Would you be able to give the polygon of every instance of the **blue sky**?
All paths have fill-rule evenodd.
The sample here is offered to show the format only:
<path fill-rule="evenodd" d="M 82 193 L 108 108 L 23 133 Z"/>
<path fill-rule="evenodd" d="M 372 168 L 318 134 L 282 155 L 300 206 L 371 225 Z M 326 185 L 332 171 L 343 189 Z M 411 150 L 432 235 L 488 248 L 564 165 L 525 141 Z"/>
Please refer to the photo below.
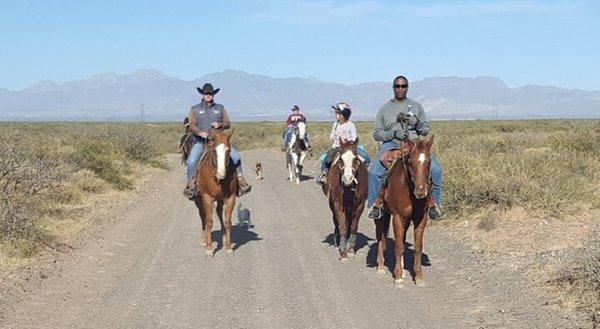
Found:
<path fill-rule="evenodd" d="M 554 85 L 569 88 L 600 90 L 600 1 L 331 1 L 327 0 L 283 1 L 266 0 L 252 1 L 233 0 L 211 1 L 12 1 L 0 0 L 0 87 L 18 90 L 45 79 L 60 82 L 85 78 L 93 74 L 110 71 L 123 73 L 142 68 L 157 68 L 170 75 L 189 80 L 210 72 L 227 69 L 235 69 L 277 77 L 310 77 L 349 84 L 371 81 L 388 81 L 398 74 L 403 74 L 414 80 L 435 76 L 497 76 L 513 87 L 529 84 Z"/>

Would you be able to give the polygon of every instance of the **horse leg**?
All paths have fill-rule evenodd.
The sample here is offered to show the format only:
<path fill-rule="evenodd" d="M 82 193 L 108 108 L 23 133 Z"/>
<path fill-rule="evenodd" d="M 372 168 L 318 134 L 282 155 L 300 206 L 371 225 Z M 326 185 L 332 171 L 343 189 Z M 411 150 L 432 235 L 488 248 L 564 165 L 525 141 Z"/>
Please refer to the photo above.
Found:
<path fill-rule="evenodd" d="M 291 170 L 293 170 L 293 178 L 292 178 L 297 185 L 300 183 L 298 169 L 299 159 L 298 154 L 294 153 L 291 154 L 292 158 L 292 161 Z"/>
<path fill-rule="evenodd" d="M 205 216 L 205 222 L 206 220 L 204 232 L 205 250 L 207 256 L 213 256 L 214 252 L 212 244 L 212 237 L 213 215 L 213 210 L 212 206 L 214 201 L 213 198 L 207 195 L 203 195 L 202 199 Z"/>
<path fill-rule="evenodd" d="M 415 283 L 418 286 L 425 286 L 425 281 L 422 270 L 422 260 L 423 242 L 424 232 L 426 225 L 427 219 L 425 211 L 423 218 L 414 223 L 414 261 Z"/>
<path fill-rule="evenodd" d="M 289 172 L 289 180 L 292 182 L 294 182 L 293 164 L 293 160 L 291 150 L 288 156 L 287 164 Z"/>
<path fill-rule="evenodd" d="M 231 243 L 232 216 L 233 211 L 235 207 L 236 197 L 235 199 L 235 194 L 228 198 L 225 202 L 225 223 L 224 221 L 225 227 L 225 231 L 223 243 L 224 243 L 224 247 L 226 251 L 227 255 L 231 255 L 233 253 L 233 249 Z"/>
<path fill-rule="evenodd" d="M 204 233 L 205 231 L 206 219 L 203 207 L 202 199 L 201 201 L 200 196 L 197 196 L 194 200 L 196 206 L 200 217 L 202 226 L 201 241 L 201 246 L 204 247 L 206 246 L 205 234 Z"/>
<path fill-rule="evenodd" d="M 334 247 L 339 247 L 339 239 L 340 239 L 337 217 L 336 219 L 335 211 L 336 210 L 332 209 L 332 218 L 334 227 L 333 240 Z"/>
<path fill-rule="evenodd" d="M 299 172 L 298 176 L 299 178 L 302 174 L 303 170 L 303 163 L 307 155 L 307 152 L 305 151 L 301 151 L 300 156 L 300 158 L 298 164 L 298 168 L 299 168 L 298 172 Z"/>
<path fill-rule="evenodd" d="M 346 218 L 343 208 L 342 210 L 343 205 L 339 204 L 334 206 L 335 211 L 335 215 L 337 219 L 338 224 L 338 228 L 340 239 L 339 249 L 340 253 L 340 260 L 346 261 L 348 257 L 347 246 L 347 229 L 348 231 L 347 225 Z"/>
<path fill-rule="evenodd" d="M 216 208 L 215 210 L 221 226 L 221 238 L 222 248 L 224 248 L 226 241 L 225 227 L 223 215 L 223 201 L 219 199 L 216 203 Z"/>
<path fill-rule="evenodd" d="M 355 252 L 355 247 L 357 236 L 358 227 L 360 218 L 363 212 L 365 205 L 364 201 L 362 202 L 358 202 L 354 211 L 350 227 L 349 249 L 349 253 L 350 252 L 354 254 Z"/>
<path fill-rule="evenodd" d="M 393 225 L 395 244 L 395 258 L 396 262 L 394 271 L 394 275 L 395 283 L 399 284 L 404 281 L 403 275 L 404 271 L 404 252 L 405 244 L 404 246 L 406 232 L 405 225 L 406 219 L 402 216 L 398 214 L 393 214 Z"/>
<path fill-rule="evenodd" d="M 384 264 L 385 260 L 384 253 L 386 249 L 387 238 L 389 229 L 390 219 L 389 215 L 387 215 L 382 218 L 378 220 L 375 220 L 376 228 L 377 250 L 377 274 L 381 275 L 385 274 L 385 266 Z"/>

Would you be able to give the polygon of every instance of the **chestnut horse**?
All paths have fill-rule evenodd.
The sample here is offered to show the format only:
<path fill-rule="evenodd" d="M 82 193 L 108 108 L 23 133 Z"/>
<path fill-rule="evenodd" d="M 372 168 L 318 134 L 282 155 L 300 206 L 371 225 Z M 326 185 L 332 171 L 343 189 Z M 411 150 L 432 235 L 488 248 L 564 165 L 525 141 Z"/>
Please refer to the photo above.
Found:
<path fill-rule="evenodd" d="M 306 132 L 306 124 L 303 122 L 299 122 L 293 131 L 292 136 L 288 145 L 286 145 L 286 156 L 287 166 L 289 170 L 289 180 L 299 185 L 300 183 L 300 178 L 302 174 L 303 167 L 303 163 L 306 157 L 308 148 L 305 142 Z"/>
<path fill-rule="evenodd" d="M 202 222 L 202 246 L 205 247 L 206 254 L 210 256 L 214 255 L 214 250 L 212 245 L 213 205 L 216 201 L 216 209 L 217 215 L 221 223 L 222 239 L 223 247 L 229 256 L 233 251 L 231 243 L 232 215 L 236 201 L 236 197 L 238 188 L 238 180 L 236 174 L 236 169 L 230 160 L 230 139 L 233 134 L 233 130 L 226 130 L 222 132 L 216 132 L 212 131 L 209 136 L 205 151 L 201 158 L 197 169 L 196 178 L 197 193 L 194 200 L 199 212 Z"/>
<path fill-rule="evenodd" d="M 347 260 L 348 256 L 353 257 L 355 253 L 355 246 L 359 221 L 363 211 L 367 197 L 368 187 L 368 171 L 362 160 L 358 156 L 357 151 L 358 139 L 354 142 L 341 142 L 339 153 L 332 161 L 330 170 L 328 171 L 326 183 L 322 187 L 324 193 L 328 198 L 329 204 L 332 214 L 334 226 L 334 245 L 339 248 L 340 256 L 340 260 L 344 261 Z"/>
<path fill-rule="evenodd" d="M 391 168 L 388 174 L 387 184 L 383 192 L 383 209 L 387 215 L 376 221 L 377 249 L 377 274 L 384 274 L 384 254 L 391 216 L 393 225 L 395 244 L 395 260 L 394 279 L 397 284 L 403 282 L 404 264 L 403 256 L 407 229 L 412 221 L 414 228 L 414 266 L 415 282 L 419 287 L 425 284 L 421 263 L 423 247 L 423 237 L 428 217 L 428 211 L 431 197 L 430 168 L 430 151 L 434 136 L 426 139 L 420 139 L 415 142 L 404 142 L 410 151 L 402 155 Z"/>

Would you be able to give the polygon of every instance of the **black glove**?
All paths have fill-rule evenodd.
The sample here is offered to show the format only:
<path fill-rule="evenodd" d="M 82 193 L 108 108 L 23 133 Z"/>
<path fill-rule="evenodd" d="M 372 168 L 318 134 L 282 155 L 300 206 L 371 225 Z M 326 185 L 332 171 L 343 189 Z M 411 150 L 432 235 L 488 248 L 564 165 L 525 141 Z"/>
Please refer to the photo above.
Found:
<path fill-rule="evenodd" d="M 394 133 L 394 138 L 400 140 L 406 140 L 408 137 L 408 133 L 406 131 L 402 130 L 395 130 Z"/>

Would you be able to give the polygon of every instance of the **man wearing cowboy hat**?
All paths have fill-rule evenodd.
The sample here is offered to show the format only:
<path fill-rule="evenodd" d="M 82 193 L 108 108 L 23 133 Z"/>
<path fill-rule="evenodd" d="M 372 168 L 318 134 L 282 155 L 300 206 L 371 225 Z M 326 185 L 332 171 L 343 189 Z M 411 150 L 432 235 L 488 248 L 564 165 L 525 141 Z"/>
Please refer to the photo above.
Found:
<path fill-rule="evenodd" d="M 211 130 L 222 130 L 230 128 L 231 124 L 226 110 L 224 106 L 214 102 L 214 96 L 218 93 L 220 89 L 214 89 L 211 83 L 207 83 L 201 88 L 196 89 L 202 96 L 202 102 L 190 107 L 189 116 L 189 128 L 195 135 L 196 141 L 191 150 L 186 163 L 187 167 L 187 185 L 183 192 L 186 197 L 191 198 L 195 195 L 195 173 L 199 159 L 203 152 L 205 144 Z M 237 173 L 240 187 L 240 193 L 243 194 L 250 192 L 251 187 L 243 177 L 241 159 L 238 151 L 232 147 L 230 152 L 230 156 L 237 169 Z"/>

